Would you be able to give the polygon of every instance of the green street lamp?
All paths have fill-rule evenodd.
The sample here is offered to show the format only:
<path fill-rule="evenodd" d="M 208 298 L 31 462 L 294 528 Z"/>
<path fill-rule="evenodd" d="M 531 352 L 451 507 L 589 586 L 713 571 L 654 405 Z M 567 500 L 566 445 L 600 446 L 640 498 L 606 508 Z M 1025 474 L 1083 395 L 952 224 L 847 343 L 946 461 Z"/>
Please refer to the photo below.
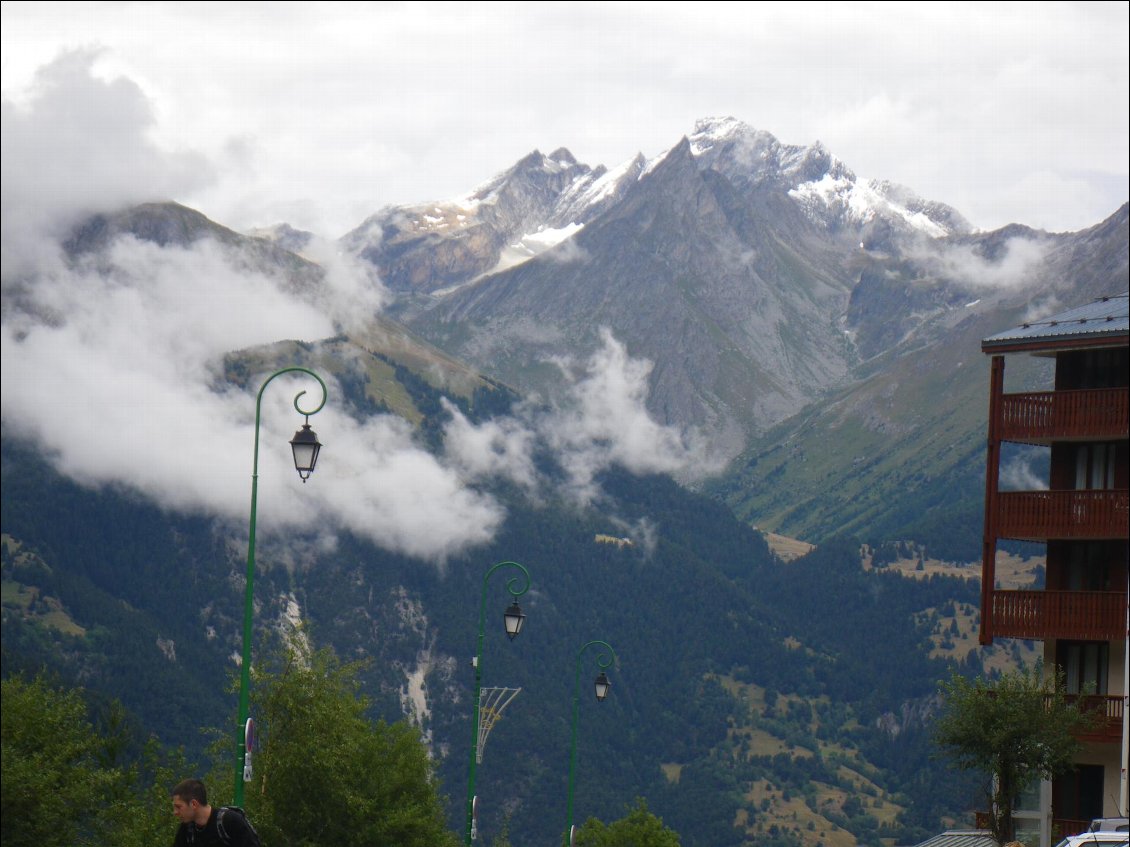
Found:
<path fill-rule="evenodd" d="M 578 652 L 576 662 L 576 671 L 573 704 L 567 810 L 567 826 L 566 830 L 569 847 L 573 846 L 574 836 L 573 813 L 573 803 L 576 763 L 576 749 L 579 703 L 581 660 L 586 649 L 593 645 L 599 645 L 607 651 L 602 650 L 597 656 L 597 663 L 601 670 L 594 682 L 594 693 L 598 702 L 603 702 L 610 692 L 611 684 L 605 670 L 613 664 L 616 658 L 613 648 L 606 642 L 599 640 L 593 640 L 586 643 Z"/>
<path fill-rule="evenodd" d="M 475 791 L 477 768 L 481 755 L 480 742 L 480 717 L 483 643 L 485 626 L 485 611 L 487 587 L 490 576 L 497 570 L 504 567 L 517 568 L 522 574 L 511 576 L 506 583 L 506 587 L 512 597 L 511 605 L 504 611 L 504 627 L 507 635 L 511 641 L 518 636 L 523 628 L 526 617 L 516 599 L 528 590 L 530 582 L 529 572 L 523 565 L 512 561 L 503 561 L 492 566 L 484 575 L 481 596 L 476 655 L 473 661 L 475 676 L 473 707 L 473 731 L 469 762 L 469 773 L 466 812 L 465 844 L 470 847 L 476 836 L 477 802 Z"/>
<path fill-rule="evenodd" d="M 304 373 L 316 379 L 322 390 L 322 399 L 316 408 L 308 411 L 299 406 L 299 400 L 307 391 L 301 391 L 294 397 L 294 407 L 307 421 L 290 442 L 296 469 L 304 483 L 313 472 L 322 446 L 308 423 L 309 417 L 322 409 L 327 399 L 326 385 L 320 376 L 305 367 L 291 366 L 275 372 L 264 381 L 258 393 L 256 404 L 253 467 L 242 642 L 240 690 L 237 738 L 238 749 L 235 779 L 234 805 L 244 806 L 244 782 L 251 780 L 251 770 L 248 727 L 254 578 L 259 444 L 262 397 L 268 384 L 279 375 L 294 372 Z"/>

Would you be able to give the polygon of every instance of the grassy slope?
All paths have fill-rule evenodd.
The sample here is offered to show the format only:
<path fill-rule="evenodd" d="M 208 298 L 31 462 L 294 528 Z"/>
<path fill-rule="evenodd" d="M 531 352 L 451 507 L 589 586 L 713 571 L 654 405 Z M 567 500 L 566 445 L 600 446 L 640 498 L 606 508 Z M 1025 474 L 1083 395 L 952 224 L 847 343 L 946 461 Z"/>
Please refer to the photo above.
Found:
<path fill-rule="evenodd" d="M 841 533 L 897 538 L 913 537 L 895 531 L 928 522 L 936 512 L 959 506 L 975 518 L 982 496 L 989 360 L 980 352 L 979 341 L 1001 325 L 998 313 L 988 320 L 974 316 L 954 328 L 945 345 L 934 345 L 899 356 L 862 383 L 813 406 L 771 430 L 735 462 L 728 477 L 715 487 L 739 516 L 763 529 L 813 542 Z M 1040 363 L 1020 363 L 1018 380 L 1039 372 Z"/>

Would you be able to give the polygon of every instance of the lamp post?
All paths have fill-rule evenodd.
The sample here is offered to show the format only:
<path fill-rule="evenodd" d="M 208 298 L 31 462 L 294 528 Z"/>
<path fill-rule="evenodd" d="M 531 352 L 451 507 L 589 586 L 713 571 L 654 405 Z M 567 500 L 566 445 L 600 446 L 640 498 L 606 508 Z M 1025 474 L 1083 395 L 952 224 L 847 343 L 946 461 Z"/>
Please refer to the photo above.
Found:
<path fill-rule="evenodd" d="M 235 780 L 234 805 L 242 806 L 244 798 L 244 782 L 251 779 L 247 733 L 248 729 L 250 678 L 256 527 L 259 439 L 262 397 L 268 384 L 279 375 L 294 372 L 304 373 L 316 379 L 322 390 L 322 398 L 317 407 L 308 411 L 299 406 L 299 400 L 307 391 L 301 391 L 294 397 L 294 407 L 307 421 L 290 442 L 296 469 L 304 483 L 313 472 L 321 447 L 316 435 L 309 425 L 309 417 L 322 409 L 327 399 L 326 385 L 320 376 L 305 367 L 292 366 L 276 371 L 265 380 L 258 393 L 256 406 L 253 466 L 242 641 L 239 711 L 237 735 L 238 750 Z"/>
<path fill-rule="evenodd" d="M 522 575 L 512 575 L 505 584 L 512 597 L 511 605 L 504 611 L 504 622 L 507 635 L 512 641 L 520 632 L 526 617 L 516 599 L 528 590 L 530 582 L 528 570 L 521 564 L 511 561 L 503 561 L 492 566 L 484 575 L 481 596 L 476 655 L 473 661 L 475 672 L 472 743 L 470 752 L 466 815 L 465 844 L 470 847 L 475 837 L 476 802 L 475 786 L 478 758 L 483 647 L 485 620 L 485 610 L 487 586 L 490 576 L 497 570 L 504 567 L 518 568 Z"/>
<path fill-rule="evenodd" d="M 597 662 L 601 671 L 594 681 L 594 692 L 598 702 L 603 702 L 610 692 L 611 683 L 604 671 L 613 664 L 616 658 L 614 650 L 608 643 L 600 640 L 592 640 L 583 645 L 578 652 L 576 662 L 576 671 L 573 704 L 567 810 L 567 835 L 569 847 L 572 847 L 574 835 L 573 820 L 573 796 L 575 780 L 577 730 L 578 725 L 581 660 L 586 649 L 594 644 L 606 649 L 598 653 Z"/>

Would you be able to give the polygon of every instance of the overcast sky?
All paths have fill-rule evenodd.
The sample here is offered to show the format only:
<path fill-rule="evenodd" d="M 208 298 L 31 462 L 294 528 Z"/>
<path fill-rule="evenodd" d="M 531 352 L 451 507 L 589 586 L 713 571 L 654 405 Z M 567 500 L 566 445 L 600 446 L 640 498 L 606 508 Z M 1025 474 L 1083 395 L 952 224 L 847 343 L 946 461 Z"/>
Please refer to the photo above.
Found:
<path fill-rule="evenodd" d="M 860 176 L 890 179 L 957 208 L 978 228 L 992 229 L 1014 221 L 1055 231 L 1076 230 L 1102 221 L 1128 199 L 1129 3 L 645 3 L 394 3 L 2 3 L 2 83 L 6 122 L 42 97 L 46 66 L 57 67 L 62 52 L 79 50 L 95 78 L 141 94 L 120 99 L 130 121 L 145 120 L 153 146 L 187 171 L 179 180 L 153 179 L 152 190 L 198 209 L 219 222 L 240 230 L 284 221 L 334 238 L 382 206 L 456 197 L 503 170 L 530 151 L 568 147 L 581 162 L 612 167 L 640 152 L 649 158 L 674 145 L 703 116 L 731 115 L 792 145 L 821 141 Z M 102 107 L 85 116 L 82 134 L 104 132 L 111 140 L 122 114 Z M 38 140 L 67 156 L 68 126 L 65 115 L 53 122 L 59 137 Z"/>

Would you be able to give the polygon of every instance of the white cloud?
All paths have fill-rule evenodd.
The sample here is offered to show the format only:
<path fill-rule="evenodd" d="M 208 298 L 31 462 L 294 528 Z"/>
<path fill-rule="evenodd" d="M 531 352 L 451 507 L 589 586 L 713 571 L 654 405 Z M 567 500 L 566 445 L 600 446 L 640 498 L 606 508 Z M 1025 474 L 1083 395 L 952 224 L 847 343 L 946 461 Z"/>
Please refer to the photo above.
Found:
<path fill-rule="evenodd" d="M 524 422 L 511 416 L 490 420 L 476 426 L 469 421 L 458 408 L 445 401 L 444 407 L 452 417 L 444 429 L 445 453 L 450 461 L 472 479 L 499 477 L 512 481 L 528 490 L 535 490 L 537 483 L 536 472 L 532 458 L 536 440 L 535 432 Z"/>
<path fill-rule="evenodd" d="M 122 77 L 107 82 L 91 74 L 97 51 L 80 50 L 63 54 L 37 72 L 29 95 L 21 105 L 4 98 L 2 130 L 2 232 L 4 276 L 36 263 L 38 240 L 43 234 L 61 235 L 81 216 L 99 210 L 110 210 L 145 201 L 162 201 L 200 188 L 212 180 L 213 170 L 200 154 L 159 149 L 149 137 L 155 119 L 149 102 L 135 82 Z"/>
<path fill-rule="evenodd" d="M 493 499 L 466 487 L 460 475 L 414 443 L 411 430 L 402 420 L 388 415 L 375 417 L 362 426 L 349 419 L 336 419 L 333 428 L 327 423 L 323 440 L 333 439 L 333 450 L 325 450 L 326 476 L 319 481 L 325 514 L 381 547 L 396 550 L 413 557 L 441 562 L 471 547 L 489 542 L 504 519 L 504 511 Z"/>
<path fill-rule="evenodd" d="M 317 291 L 313 299 L 315 304 L 332 320 L 335 326 L 347 332 L 358 331 L 370 321 L 371 317 L 382 310 L 389 295 L 371 265 L 340 250 L 337 245 L 316 235 L 302 250 L 301 255 L 320 265 L 325 271 L 325 286 Z"/>
<path fill-rule="evenodd" d="M 119 485 L 139 492 L 169 509 L 218 515 L 238 523 L 246 518 L 254 436 L 254 396 L 261 373 L 246 390 L 223 387 L 222 362 L 228 353 L 290 339 L 312 341 L 335 334 L 341 326 L 362 326 L 380 306 L 383 289 L 367 272 L 337 255 L 331 244 L 315 241 L 305 249 L 328 269 L 322 287 L 292 293 L 274 271 L 249 269 L 245 253 L 206 238 L 187 246 L 160 246 L 124 235 L 99 253 L 66 259 L 57 245 L 63 222 L 76 221 L 100 195 L 59 192 L 21 225 L 26 236 L 18 268 L 6 264 L 0 350 L 3 372 L 3 417 L 8 433 L 34 439 L 61 471 L 86 485 Z M 506 516 L 499 503 L 471 487 L 478 480 L 501 475 L 536 493 L 533 451 L 540 439 L 558 448 L 581 499 L 595 495 L 594 475 L 615 461 L 635 472 L 687 472 L 696 453 L 687 436 L 652 422 L 645 409 L 649 363 L 633 360 L 606 331 L 602 348 L 575 380 L 567 400 L 547 413 L 522 405 L 514 416 L 474 426 L 451 406 L 444 457 L 436 458 L 415 444 L 411 428 L 394 416 L 377 416 L 361 424 L 341 411 L 337 384 L 329 382 L 330 400 L 312 422 L 327 445 L 312 484 L 302 486 L 291 466 L 286 443 L 301 421 L 291 404 L 302 387 L 316 400 L 319 389 L 308 378 L 286 375 L 263 395 L 258 528 L 266 540 L 295 528 L 326 538 L 342 528 L 406 555 L 439 562 L 490 539 Z M 5 218 L 16 221 L 25 197 L 16 191 Z M 26 128 L 40 123 L 40 106 L 33 102 L 24 117 Z M 88 67 L 69 80 L 80 89 L 91 84 Z M 124 187 L 114 196 L 123 203 L 143 196 Z M 104 140 L 91 138 L 90 149 L 105 150 Z M 156 173 L 163 159 L 156 154 L 150 161 Z M 5 228 L 6 249 L 16 226 Z M 109 177 L 91 173 L 93 184 Z"/>
<path fill-rule="evenodd" d="M 569 474 L 574 491 L 582 501 L 588 501 L 597 494 L 595 479 L 598 472 L 616 463 L 637 474 L 662 473 L 697 479 L 720 470 L 720 461 L 709 458 L 704 441 L 697 432 L 660 425 L 647 412 L 648 378 L 653 365 L 650 361 L 630 358 L 624 345 L 615 339 L 610 330 L 601 328 L 602 345 L 586 363 L 584 373 L 575 380 L 565 399 L 540 426 Z"/>
<path fill-rule="evenodd" d="M 990 259 L 978 254 L 972 245 L 937 241 L 921 243 L 918 251 L 911 251 L 917 261 L 937 274 L 973 289 L 996 289 L 1016 287 L 1031 282 L 1033 274 L 1043 262 L 1051 246 L 1038 240 L 1017 236 L 1007 240 L 995 258 Z"/>
<path fill-rule="evenodd" d="M 246 519 L 254 439 L 254 395 L 266 374 L 256 375 L 246 390 L 222 387 L 221 363 L 228 352 L 270 344 L 281 338 L 314 340 L 334 333 L 334 324 L 320 309 L 285 292 L 275 279 L 231 265 L 229 252 L 207 239 L 188 247 L 161 247 L 126 236 L 104 255 L 69 268 L 56 263 L 24 289 L 23 300 L 6 299 L 0 346 L 3 375 L 3 417 L 8 433 L 34 439 L 60 471 L 89 486 L 116 485 L 140 492 L 168 509 L 217 515 L 237 523 Z M 565 399 L 549 409 L 520 405 L 514 415 L 473 425 L 449 403 L 444 456 L 435 457 L 415 443 L 412 428 L 400 418 L 383 414 L 359 423 L 342 410 L 339 387 L 329 379 L 329 402 L 310 420 L 325 445 L 315 476 L 303 485 L 294 472 L 286 443 L 302 421 L 293 406 L 298 391 L 308 391 L 300 406 L 309 411 L 320 402 L 320 388 L 303 374 L 281 376 L 263 393 L 259 459 L 259 531 L 266 540 L 295 529 L 326 537 L 344 528 L 385 548 L 438 563 L 491 539 L 506 516 L 498 502 L 472 487 L 476 481 L 501 476 L 539 494 L 533 454 L 538 443 L 549 443 L 569 474 L 573 493 L 584 503 L 597 496 L 596 475 L 615 462 L 633 471 L 698 475 L 710 467 L 693 435 L 655 423 L 646 411 L 648 362 L 630 358 L 624 347 L 605 330 L 602 346 L 575 376 Z"/>
<path fill-rule="evenodd" d="M 1048 489 L 1048 482 L 1037 474 L 1032 466 L 1034 458 L 1028 455 L 1016 455 L 1002 465 L 1000 472 L 1000 491 L 1036 491 Z"/>
<path fill-rule="evenodd" d="M 20 104 L 4 101 L 3 321 L 0 336 L 5 432 L 35 440 L 60 471 L 89 486 L 116 485 L 140 492 L 166 508 L 246 521 L 254 439 L 254 393 L 267 373 L 254 375 L 246 391 L 227 386 L 221 372 L 225 355 L 286 340 L 313 341 L 365 325 L 381 306 L 385 291 L 369 270 L 338 254 L 335 245 L 316 239 L 303 249 L 326 270 L 322 281 L 293 291 L 282 269 L 256 269 L 245 251 L 203 237 L 189 245 L 159 245 L 124 235 L 92 255 L 65 256 L 58 243 L 88 214 L 158 198 L 208 179 L 213 171 L 197 155 L 163 151 L 150 140 L 151 105 L 137 85 L 123 78 L 96 76 L 94 51 L 67 54 L 42 71 L 30 96 Z M 535 494 L 534 445 L 547 441 L 561 451 L 577 491 L 592 497 L 596 472 L 616 461 L 636 472 L 686 472 L 695 452 L 687 436 L 652 422 L 645 409 L 649 364 L 635 360 L 606 332 L 603 348 L 575 380 L 568 401 L 548 413 L 521 406 L 514 416 L 474 426 L 452 408 L 443 457 L 434 457 L 415 443 L 410 427 L 392 415 L 356 422 L 340 408 L 338 385 L 329 380 L 330 399 L 312 422 L 326 444 L 314 481 L 304 486 L 293 471 L 286 443 L 301 422 L 292 405 L 297 390 L 320 391 L 307 377 L 283 376 L 263 396 L 258 527 L 266 540 L 295 528 L 328 539 L 341 528 L 410 556 L 439 562 L 490 539 L 506 516 L 500 504 L 472 487 L 480 480 L 503 475 Z"/>
<path fill-rule="evenodd" d="M 232 388 L 215 391 L 221 360 L 227 352 L 290 338 L 315 339 L 333 334 L 333 323 L 315 308 L 282 292 L 269 278 L 227 265 L 223 251 L 209 241 L 185 248 L 162 248 L 125 238 L 112 247 L 112 266 L 41 277 L 31 289 L 28 311 L 9 310 L 2 327 L 3 419 L 10 432 L 36 439 L 61 472 L 89 485 L 115 484 L 139 491 L 167 508 L 246 519 L 254 440 L 255 395 Z M 438 562 L 465 548 L 489 541 L 503 514 L 490 499 L 465 488 L 459 477 L 414 443 L 410 429 L 398 419 L 384 415 L 361 424 L 340 411 L 340 392 L 331 380 L 329 403 L 310 421 L 326 446 L 311 484 L 302 485 L 294 471 L 287 442 L 302 421 L 292 405 L 298 390 L 308 390 L 301 407 L 314 408 L 321 391 L 309 378 L 286 375 L 271 384 L 263 396 L 260 454 L 260 530 L 266 534 L 292 529 L 331 531 L 345 528 L 386 548 Z M 50 323 L 35 318 L 37 312 L 50 312 Z M 248 389 L 257 392 L 264 373 Z"/>
<path fill-rule="evenodd" d="M 646 406 L 649 391 L 648 378 L 653 366 L 649 360 L 630 358 L 624 345 L 606 328 L 601 331 L 601 347 L 581 366 L 566 360 L 556 360 L 568 383 L 561 397 L 545 408 L 521 403 L 510 416 L 475 425 L 448 403 L 452 418 L 445 429 L 446 457 L 470 479 L 497 477 L 510 480 L 537 496 L 544 481 L 537 478 L 533 455 L 539 444 L 547 445 L 568 476 L 567 493 L 581 504 L 591 503 L 601 493 L 595 477 L 615 464 L 635 474 L 664 473 L 686 480 L 699 480 L 722 469 L 722 459 L 710 455 L 704 438 L 696 431 L 661 425 L 652 418 Z"/>

